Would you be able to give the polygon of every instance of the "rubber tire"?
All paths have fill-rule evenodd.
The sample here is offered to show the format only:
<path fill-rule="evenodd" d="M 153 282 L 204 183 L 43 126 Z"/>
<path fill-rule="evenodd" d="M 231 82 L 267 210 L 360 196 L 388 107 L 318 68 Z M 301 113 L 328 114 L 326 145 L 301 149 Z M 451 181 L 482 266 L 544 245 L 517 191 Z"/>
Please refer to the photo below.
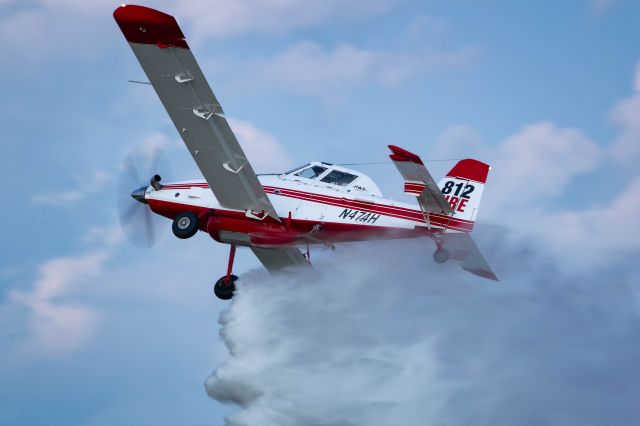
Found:
<path fill-rule="evenodd" d="M 446 262 L 449 260 L 450 254 L 448 250 L 444 249 L 439 249 L 434 252 L 433 256 L 433 260 L 437 263 L 441 264 Z"/>
<path fill-rule="evenodd" d="M 186 211 L 178 214 L 174 220 L 172 226 L 172 230 L 175 236 L 181 239 L 186 239 L 190 238 L 196 234 L 199 228 L 198 218 L 196 214 L 192 212 Z M 189 220 L 188 221 L 185 228 L 185 220 Z"/>
<path fill-rule="evenodd" d="M 235 283 L 238 279 L 238 277 L 234 275 L 230 275 L 230 283 L 225 284 L 226 274 L 216 282 L 214 286 L 214 292 L 217 297 L 222 300 L 229 300 L 232 298 L 236 288 Z"/>

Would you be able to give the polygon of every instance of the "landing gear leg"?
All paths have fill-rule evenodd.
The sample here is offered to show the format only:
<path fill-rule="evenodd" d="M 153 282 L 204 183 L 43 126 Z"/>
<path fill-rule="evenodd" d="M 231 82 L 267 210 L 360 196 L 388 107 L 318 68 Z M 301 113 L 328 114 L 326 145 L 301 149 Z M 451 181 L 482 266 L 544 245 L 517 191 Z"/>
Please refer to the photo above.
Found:
<path fill-rule="evenodd" d="M 227 300 L 231 299 L 235 290 L 235 281 L 239 278 L 236 276 L 231 274 L 236 250 L 236 245 L 230 245 L 230 251 L 227 272 L 225 276 L 221 277 L 214 285 L 214 292 L 217 297 L 223 300 Z"/>

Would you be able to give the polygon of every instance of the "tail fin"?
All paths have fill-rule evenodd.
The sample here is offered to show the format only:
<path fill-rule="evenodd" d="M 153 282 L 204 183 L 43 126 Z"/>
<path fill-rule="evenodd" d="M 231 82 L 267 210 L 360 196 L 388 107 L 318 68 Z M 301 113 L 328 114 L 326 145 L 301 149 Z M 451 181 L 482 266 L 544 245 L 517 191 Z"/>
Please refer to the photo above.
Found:
<path fill-rule="evenodd" d="M 458 162 L 445 177 L 440 181 L 439 186 L 440 190 L 451 206 L 454 211 L 454 218 L 471 221 L 475 221 L 479 207 L 490 166 L 474 159 L 465 159 Z"/>

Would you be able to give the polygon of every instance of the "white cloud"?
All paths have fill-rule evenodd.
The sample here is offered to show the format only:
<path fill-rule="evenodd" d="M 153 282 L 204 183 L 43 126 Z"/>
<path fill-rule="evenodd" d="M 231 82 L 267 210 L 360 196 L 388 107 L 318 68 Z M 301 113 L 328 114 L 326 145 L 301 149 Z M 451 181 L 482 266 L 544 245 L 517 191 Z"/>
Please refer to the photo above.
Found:
<path fill-rule="evenodd" d="M 568 185 L 576 176 L 595 170 L 602 160 L 603 152 L 599 147 L 578 129 L 560 127 L 552 122 L 542 122 L 527 125 L 514 135 L 508 137 L 496 146 L 488 146 L 473 129 L 463 126 L 454 126 L 446 130 L 439 138 L 432 152 L 438 158 L 475 158 L 492 165 L 483 202 L 483 218 L 485 213 L 503 215 L 505 211 L 519 210 L 524 207 L 537 205 L 541 201 L 551 199 L 563 194 Z"/>
<path fill-rule="evenodd" d="M 509 230 L 510 236 L 532 238 L 538 245 L 561 261 L 560 266 L 568 270 L 607 265 L 616 254 L 640 250 L 640 241 L 636 236 L 640 223 L 640 173 L 631 167 L 622 171 L 625 175 L 622 181 L 615 177 L 610 186 L 611 191 L 598 193 L 579 208 L 563 207 L 552 202 L 562 196 L 572 196 L 566 191 L 578 177 L 590 178 L 604 166 L 613 167 L 606 161 L 610 158 L 631 166 L 640 160 L 640 63 L 633 78 L 634 94 L 616 105 L 612 112 L 613 119 L 619 126 L 619 135 L 608 148 L 601 148 L 578 129 L 561 127 L 554 123 L 544 122 L 531 124 L 494 146 L 485 143 L 473 129 L 463 126 L 452 126 L 439 137 L 428 158 L 476 158 L 492 165 L 484 195 L 480 220 L 500 224 Z"/>
<path fill-rule="evenodd" d="M 615 106 L 611 116 L 614 123 L 618 125 L 620 133 L 619 137 L 615 140 L 612 149 L 614 158 L 621 163 L 628 165 L 635 165 L 640 159 L 640 63 L 637 63 L 634 79 L 634 94 L 630 97 L 623 100 Z"/>
<path fill-rule="evenodd" d="M 109 39 L 102 36 L 108 21 L 104 18 L 109 16 L 115 6 L 114 3 L 97 0 L 90 1 L 76 0 L 37 0 L 30 2 L 21 2 L 19 7 L 6 7 L 0 15 L 0 37 L 5 43 L 6 48 L 14 55 L 29 62 L 37 63 L 64 55 L 81 55 L 90 56 L 102 51 L 102 45 Z M 24 66 L 19 69 L 24 72 L 30 69 Z M 77 25 L 69 25 L 70 21 Z M 32 70 L 40 70 L 37 66 Z"/>
<path fill-rule="evenodd" d="M 601 15 L 609 11 L 618 4 L 619 0 L 590 0 L 589 7 L 592 13 L 594 13 L 597 15 Z"/>
<path fill-rule="evenodd" d="M 70 302 L 64 298 L 72 291 L 72 287 L 85 284 L 102 274 L 104 265 L 109 256 L 103 251 L 75 257 L 63 257 L 50 260 L 39 266 L 39 275 L 31 291 L 21 291 L 15 290 L 9 293 L 10 300 L 26 306 L 30 312 L 30 331 L 28 345 L 33 345 L 35 351 L 47 351 L 57 353 L 62 353 L 78 349 L 90 338 L 99 318 L 98 313 L 86 307 Z"/>
<path fill-rule="evenodd" d="M 620 127 L 620 135 L 607 150 L 600 149 L 577 129 L 562 129 L 551 123 L 541 123 L 527 127 L 495 148 L 491 163 L 495 166 L 490 175 L 483 207 L 483 218 L 490 217 L 493 222 L 507 224 L 516 234 L 533 236 L 548 252 L 563 260 L 562 266 L 568 269 L 607 264 L 615 254 L 640 249 L 640 242 L 635 236 L 635 230 L 640 229 L 640 175 L 634 168 L 619 185 L 613 180 L 610 193 L 591 198 L 588 205 L 578 208 L 551 207 L 547 202 L 560 195 L 567 195 L 566 187 L 576 176 L 598 171 L 598 167 L 611 157 L 627 164 L 635 164 L 640 157 L 640 64 L 634 77 L 634 95 L 615 106 L 612 115 Z"/>
<path fill-rule="evenodd" d="M 12 46 L 18 44 L 24 47 L 34 45 L 44 37 L 45 28 L 44 21 L 45 16 L 40 11 L 34 10 L 22 10 L 0 21 L 0 38 Z"/>
<path fill-rule="evenodd" d="M 132 189 L 136 184 L 141 185 L 148 181 L 151 173 L 160 173 L 163 178 L 163 182 L 168 182 L 164 174 L 170 178 L 182 178 L 178 176 L 174 176 L 172 171 L 175 159 L 179 162 L 180 173 L 192 174 L 197 168 L 196 164 L 188 154 L 186 147 L 180 138 L 171 139 L 162 133 L 154 133 L 143 140 L 143 142 L 134 148 L 125 161 L 131 163 L 131 167 L 135 169 L 141 183 L 135 182 L 131 179 L 124 179 Z M 258 173 L 280 172 L 291 167 L 292 162 L 285 149 L 275 136 L 257 127 L 249 121 L 227 117 L 228 122 L 254 169 Z M 156 170 L 151 170 L 151 165 L 156 166 Z"/>
<path fill-rule="evenodd" d="M 539 216 L 537 230 L 542 233 L 546 229 L 553 229 L 545 239 L 552 241 L 549 245 L 550 249 L 559 253 L 563 259 L 569 254 L 578 252 L 589 254 L 588 262 L 599 264 L 605 264 L 611 261 L 608 256 L 602 256 L 601 253 L 621 253 L 628 250 L 640 250 L 640 243 L 637 237 L 637 232 L 640 228 L 640 176 L 636 176 L 611 202 L 597 202 L 591 207 L 583 210 L 563 211 Z"/>
<path fill-rule="evenodd" d="M 145 138 L 139 145 L 135 147 L 133 152 L 137 155 L 141 155 L 146 161 L 152 161 L 159 151 L 163 151 L 171 147 L 179 145 L 179 141 L 171 141 L 166 134 L 156 132 Z"/>
<path fill-rule="evenodd" d="M 470 158 L 486 159 L 491 154 L 491 150 L 484 142 L 480 134 L 470 127 L 462 125 L 453 125 L 444 130 L 440 136 L 438 136 L 434 144 L 430 148 L 428 153 L 425 158 Z"/>
<path fill-rule="evenodd" d="M 228 119 L 229 124 L 244 150 L 254 169 L 258 173 L 281 172 L 291 167 L 292 163 L 290 158 L 281 144 L 277 141 L 275 137 L 264 131 L 257 128 L 251 123 L 247 121 L 235 119 Z"/>
<path fill-rule="evenodd" d="M 261 35 L 284 34 L 303 29 L 318 27 L 328 22 L 366 18 L 383 14 L 393 8 L 400 0 L 373 0 L 363 3 L 357 0 L 318 0 L 301 2 L 296 0 L 186 0 L 179 2 L 160 0 L 148 5 L 176 17 L 187 34 L 190 43 L 200 43 L 209 38 L 230 38 L 249 35 Z M 4 9 L 0 17 L 0 37 L 12 52 L 35 62 L 53 58 L 64 54 L 91 55 L 101 51 L 102 44 L 112 39 L 103 37 L 106 31 L 119 31 L 111 18 L 112 11 L 120 4 L 102 0 L 35 0 L 10 9 L 11 0 L 2 0 L 0 4 Z M 69 25 L 70 21 L 81 25 Z"/>
<path fill-rule="evenodd" d="M 635 236 L 634 230 L 640 229 L 640 217 L 636 214 L 640 209 L 640 174 L 629 176 L 624 186 L 612 185 L 616 189 L 605 196 L 593 197 L 588 205 L 577 208 L 557 207 L 551 201 L 567 194 L 570 183 L 580 176 L 588 177 L 590 173 L 597 172 L 610 152 L 601 149 L 578 129 L 562 128 L 553 123 L 545 122 L 526 126 L 519 132 L 493 147 L 489 146 L 471 129 L 461 126 L 456 126 L 443 134 L 436 146 L 436 151 L 440 156 L 475 157 L 492 165 L 479 214 L 480 220 L 503 225 L 513 237 L 527 237 L 561 261 L 560 265 L 567 270 L 608 264 L 611 260 L 611 254 L 640 249 L 640 242 Z"/>
<path fill-rule="evenodd" d="M 594 170 L 601 159 L 602 154 L 598 146 L 579 130 L 571 128 L 561 128 L 551 122 L 544 122 L 529 125 L 503 142 L 498 149 L 492 162 L 491 180 L 492 208 L 499 212 L 507 208 L 518 208 L 540 200 L 556 197 L 563 193 L 567 186 L 575 176 Z"/>
<path fill-rule="evenodd" d="M 111 175 L 101 170 L 93 170 L 85 176 L 75 176 L 75 179 L 78 183 L 78 187 L 75 189 L 35 194 L 30 198 L 34 203 L 51 205 L 56 206 L 64 206 L 81 200 L 90 195 L 98 192 L 103 189 L 107 182 L 111 179 Z"/>
<path fill-rule="evenodd" d="M 367 72 L 373 67 L 374 59 L 374 53 L 359 49 L 351 45 L 340 45 L 330 51 L 316 43 L 305 41 L 297 44 L 284 51 L 265 64 L 264 72 L 268 80 L 279 83 L 300 91 L 310 91 L 325 90 L 333 86 L 351 85 L 360 82 L 369 77 Z"/>
<path fill-rule="evenodd" d="M 90 227 L 82 237 L 81 240 L 85 244 L 93 246 L 98 245 L 105 247 L 114 246 L 124 241 L 125 236 L 122 230 L 121 226 L 115 226 L 103 227 Z"/>
<path fill-rule="evenodd" d="M 443 51 L 431 49 L 424 49 L 420 52 L 402 54 L 389 51 L 379 51 L 363 49 L 350 44 L 340 44 L 331 48 L 307 40 L 294 45 L 261 65 L 262 72 L 266 80 L 296 92 L 322 94 L 326 96 L 334 96 L 336 89 L 367 83 L 377 83 L 385 85 L 396 85 L 424 72 L 435 69 L 461 68 L 473 61 L 477 55 L 476 49 L 464 48 L 452 51 Z"/>
<path fill-rule="evenodd" d="M 408 27 L 407 34 L 410 38 L 420 39 L 427 36 L 430 39 L 439 39 L 449 34 L 449 27 L 447 22 L 439 18 L 423 15 L 416 18 L 414 22 Z"/>
<path fill-rule="evenodd" d="M 172 10 L 168 10 L 180 20 L 188 21 L 190 25 L 189 38 L 198 42 L 208 37 L 227 38 L 246 35 L 269 34 L 282 34 L 306 28 L 313 28 L 328 22 L 365 18 L 383 14 L 397 4 L 398 0 L 373 0 L 365 2 L 354 0 L 318 0 L 301 2 L 297 0 L 242 0 L 232 1 L 216 0 L 212 1 L 202 0 L 188 0 L 176 4 L 171 2 Z"/>

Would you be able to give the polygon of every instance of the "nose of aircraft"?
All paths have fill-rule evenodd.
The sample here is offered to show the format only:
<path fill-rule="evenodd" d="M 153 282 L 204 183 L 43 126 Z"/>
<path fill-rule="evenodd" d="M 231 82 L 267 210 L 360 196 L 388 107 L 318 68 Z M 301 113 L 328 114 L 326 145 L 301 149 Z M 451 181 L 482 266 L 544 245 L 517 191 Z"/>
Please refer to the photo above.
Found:
<path fill-rule="evenodd" d="M 133 198 L 137 201 L 141 203 L 147 204 L 147 202 L 145 198 L 145 193 L 147 188 L 146 186 L 138 188 L 131 193 L 131 197 Z"/>

